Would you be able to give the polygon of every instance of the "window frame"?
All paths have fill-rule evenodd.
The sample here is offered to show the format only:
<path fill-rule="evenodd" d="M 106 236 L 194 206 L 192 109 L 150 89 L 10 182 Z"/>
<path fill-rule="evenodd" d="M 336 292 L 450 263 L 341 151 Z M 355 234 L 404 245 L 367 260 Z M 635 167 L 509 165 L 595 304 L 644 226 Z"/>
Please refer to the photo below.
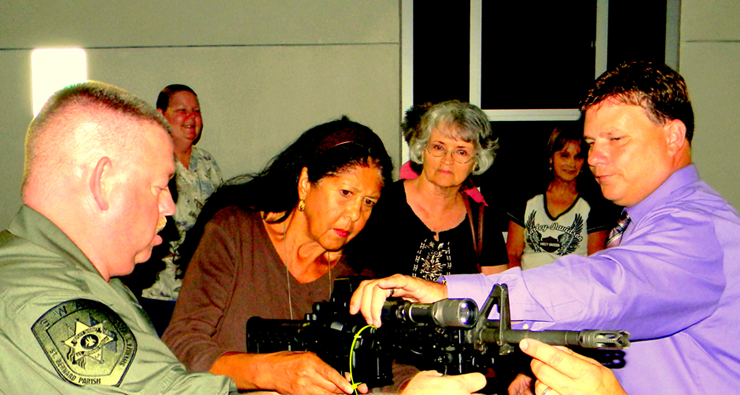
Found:
<path fill-rule="evenodd" d="M 401 0 L 401 92 L 402 113 L 414 104 L 413 95 L 413 0 Z M 482 13 L 483 0 L 470 0 L 470 64 L 469 99 L 470 103 L 480 106 L 481 100 L 481 95 Z M 540 109 L 500 110 L 482 109 L 487 115 L 491 121 L 560 121 L 577 120 L 581 115 L 577 108 L 572 109 Z M 594 79 L 600 76 L 606 69 L 607 65 L 609 0 L 596 0 L 596 25 Z M 666 63 L 674 69 L 678 67 L 678 43 L 680 8 L 680 0 L 667 0 L 666 21 Z"/>

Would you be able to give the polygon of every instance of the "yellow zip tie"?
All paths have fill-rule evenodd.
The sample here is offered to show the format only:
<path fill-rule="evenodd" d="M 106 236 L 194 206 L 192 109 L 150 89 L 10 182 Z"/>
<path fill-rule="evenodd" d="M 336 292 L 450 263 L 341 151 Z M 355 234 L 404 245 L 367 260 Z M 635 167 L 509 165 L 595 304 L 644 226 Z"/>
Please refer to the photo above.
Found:
<path fill-rule="evenodd" d="M 359 395 L 357 389 L 362 383 L 355 383 L 352 370 L 352 364 L 355 346 L 358 339 L 359 339 L 360 335 L 365 329 L 370 328 L 377 329 L 371 325 L 367 325 L 359 330 L 354 336 L 349 356 L 349 367 L 351 386 L 354 391 L 355 391 L 355 395 Z"/>

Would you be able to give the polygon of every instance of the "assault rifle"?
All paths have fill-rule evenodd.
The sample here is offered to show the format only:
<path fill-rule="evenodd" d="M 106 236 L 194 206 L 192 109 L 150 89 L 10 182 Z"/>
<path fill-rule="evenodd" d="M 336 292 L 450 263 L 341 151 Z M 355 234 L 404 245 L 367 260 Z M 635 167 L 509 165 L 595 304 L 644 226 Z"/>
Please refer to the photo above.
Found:
<path fill-rule="evenodd" d="M 568 331 L 532 331 L 511 329 L 508 290 L 505 284 L 496 284 L 481 309 L 470 299 L 447 299 L 431 304 L 416 304 L 401 300 L 387 300 L 382 311 L 383 327 L 367 329 L 363 316 L 349 314 L 349 300 L 360 281 L 355 278 L 336 279 L 330 301 L 314 303 L 312 313 L 306 314 L 305 320 L 273 320 L 254 317 L 247 322 L 247 353 L 267 353 L 281 351 L 310 351 L 316 353 L 321 359 L 341 373 L 352 372 L 355 381 L 367 383 L 370 388 L 392 384 L 391 364 L 395 361 L 413 365 L 424 370 L 432 369 L 447 374 L 476 372 L 489 373 L 504 368 L 499 357 L 513 353 L 520 339 L 531 338 L 550 344 L 609 350 L 621 350 L 629 347 L 629 334 L 624 331 L 591 330 L 578 332 Z M 494 306 L 498 306 L 500 320 L 487 320 Z M 510 379 L 507 375 L 499 375 L 498 381 Z"/>

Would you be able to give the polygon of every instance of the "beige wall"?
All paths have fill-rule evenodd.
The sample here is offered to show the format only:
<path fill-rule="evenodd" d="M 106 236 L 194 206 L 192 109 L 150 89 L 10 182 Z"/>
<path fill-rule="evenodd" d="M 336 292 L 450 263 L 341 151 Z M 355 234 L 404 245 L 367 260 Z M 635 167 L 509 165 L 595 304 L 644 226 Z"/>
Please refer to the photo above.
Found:
<path fill-rule="evenodd" d="M 89 77 L 124 87 L 153 103 L 160 88 L 174 82 L 189 84 L 200 94 L 205 122 L 204 136 L 200 145 L 214 154 L 227 176 L 259 170 L 267 160 L 309 126 L 346 114 L 379 132 L 394 159 L 399 157 L 400 71 L 399 0 L 348 1 L 344 0 L 244 0 L 157 2 L 105 2 L 90 0 L 67 1 L 0 2 L 0 228 L 5 228 L 20 205 L 19 190 L 22 173 L 24 132 L 32 117 L 30 66 L 30 50 L 46 46 L 80 46 L 88 48 Z M 681 0 L 680 72 L 686 77 L 695 107 L 698 128 L 694 142 L 694 159 L 705 180 L 727 198 L 735 207 L 740 207 L 740 159 L 740 129 L 736 120 L 740 98 L 740 5 L 734 0 Z"/>
<path fill-rule="evenodd" d="M 369 126 L 380 135 L 393 158 L 399 158 L 400 146 L 398 127 L 400 120 L 400 29 L 398 0 L 349 1 L 343 0 L 247 0 L 155 2 L 103 2 L 90 0 L 69 2 L 42 0 L 31 2 L 6 2 L 0 6 L 0 113 L 3 121 L 0 125 L 0 181 L 0 230 L 7 226 L 20 205 L 19 190 L 22 173 L 24 132 L 32 116 L 30 69 L 30 52 L 35 47 L 80 46 L 87 49 L 89 78 L 121 86 L 153 104 L 160 89 L 171 83 L 185 83 L 199 94 L 205 126 L 199 146 L 213 153 L 227 177 L 260 170 L 268 160 L 309 127 L 344 115 Z"/>
<path fill-rule="evenodd" d="M 25 131 L 33 115 L 30 79 L 31 75 L 30 55 L 21 51 L 0 51 L 0 115 L 0 229 L 6 228 L 12 217 L 17 211 L 21 203 L 19 195 L 23 169 Z"/>
<path fill-rule="evenodd" d="M 696 133 L 693 144 L 693 158 L 704 180 L 720 193 L 736 208 L 740 208 L 740 4 L 737 0 L 682 0 L 681 15 L 680 72 L 687 81 L 696 116 Z"/>

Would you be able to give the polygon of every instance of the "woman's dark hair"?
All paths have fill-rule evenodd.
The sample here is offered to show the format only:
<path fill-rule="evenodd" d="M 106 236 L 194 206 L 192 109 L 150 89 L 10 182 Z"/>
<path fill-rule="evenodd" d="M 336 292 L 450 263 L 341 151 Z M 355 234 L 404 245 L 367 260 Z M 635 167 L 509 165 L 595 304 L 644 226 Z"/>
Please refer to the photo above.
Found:
<path fill-rule="evenodd" d="M 197 99 L 197 95 L 195 91 L 187 85 L 181 84 L 171 84 L 164 88 L 159 94 L 157 98 L 156 104 L 156 108 L 160 111 L 165 112 L 169 106 L 169 104 L 175 94 L 183 91 L 192 93 Z M 193 145 L 196 145 L 200 139 L 202 135 L 202 131 L 194 141 L 193 140 Z"/>
<path fill-rule="evenodd" d="M 337 120 L 316 126 L 303 133 L 299 138 L 282 152 L 273 158 L 260 173 L 237 176 L 225 182 L 208 200 L 199 216 L 197 223 L 188 233 L 184 243 L 180 248 L 180 276 L 184 273 L 185 267 L 196 248 L 207 222 L 221 209 L 231 206 L 236 206 L 246 210 L 270 213 L 285 213 L 273 222 L 278 223 L 283 222 L 299 202 L 298 189 L 298 181 L 303 168 L 307 169 L 309 181 L 314 184 L 323 178 L 337 176 L 358 166 L 376 168 L 380 171 L 384 187 L 392 182 L 392 162 L 381 140 L 372 130 L 365 126 L 343 117 Z"/>
<path fill-rule="evenodd" d="M 418 104 L 411 107 L 405 112 L 404 118 L 401 124 L 401 129 L 404 139 L 408 145 L 410 144 L 412 139 L 416 139 L 421 132 L 421 125 L 423 117 L 426 113 L 433 105 L 430 101 L 422 104 Z"/>
<path fill-rule="evenodd" d="M 580 151 L 576 157 L 585 159 L 588 155 L 589 148 L 584 139 L 583 138 L 583 132 L 575 128 L 564 128 L 556 127 L 551 134 L 547 144 L 548 154 L 548 162 L 556 153 L 560 151 L 568 145 L 568 143 L 573 143 L 580 147 Z"/>
<path fill-rule="evenodd" d="M 197 97 L 197 95 L 193 89 L 186 85 L 180 84 L 171 84 L 164 88 L 159 94 L 156 103 L 156 108 L 165 112 L 168 107 L 173 95 L 179 92 L 185 91 L 191 93 Z"/>
<path fill-rule="evenodd" d="M 543 187 L 545 191 L 548 185 L 554 180 L 554 173 L 551 162 L 555 154 L 563 149 L 570 143 L 576 144 L 581 150 L 575 157 L 584 159 L 584 163 L 581 171 L 576 180 L 576 187 L 579 193 L 591 195 L 600 195 L 599 188 L 586 162 L 588 157 L 589 147 L 583 137 L 583 127 L 581 122 L 574 125 L 566 125 L 555 127 L 551 133 L 546 146 L 546 161 L 542 162 L 544 166 L 543 169 L 547 169 L 547 176 L 542 180 L 548 182 Z"/>
<path fill-rule="evenodd" d="M 433 106 L 433 103 L 427 102 L 428 103 L 418 104 L 413 106 L 407 110 L 401 124 L 401 130 L 403 137 L 407 144 L 411 145 L 411 139 L 416 140 L 421 133 L 421 125 L 424 114 Z M 423 165 L 413 161 L 409 161 L 411 169 L 416 173 L 419 174 L 423 171 Z"/>

